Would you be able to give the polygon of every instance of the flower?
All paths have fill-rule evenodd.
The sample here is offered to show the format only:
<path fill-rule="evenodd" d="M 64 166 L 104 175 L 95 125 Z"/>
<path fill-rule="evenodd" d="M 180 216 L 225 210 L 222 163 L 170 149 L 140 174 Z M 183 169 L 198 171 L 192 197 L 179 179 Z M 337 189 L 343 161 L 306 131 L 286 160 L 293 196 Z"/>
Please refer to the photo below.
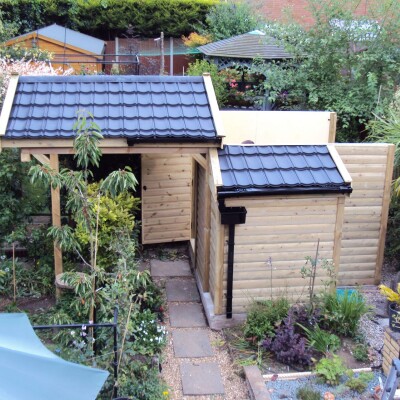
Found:
<path fill-rule="evenodd" d="M 396 304 L 400 305 L 400 282 L 397 287 L 397 292 L 394 291 L 390 288 L 384 285 L 381 285 L 379 286 L 380 292 L 382 295 L 387 296 L 386 297 L 388 301 L 398 303 Z"/>
<path fill-rule="evenodd" d="M 70 333 L 73 337 L 75 335 L 75 331 L 72 330 Z"/>

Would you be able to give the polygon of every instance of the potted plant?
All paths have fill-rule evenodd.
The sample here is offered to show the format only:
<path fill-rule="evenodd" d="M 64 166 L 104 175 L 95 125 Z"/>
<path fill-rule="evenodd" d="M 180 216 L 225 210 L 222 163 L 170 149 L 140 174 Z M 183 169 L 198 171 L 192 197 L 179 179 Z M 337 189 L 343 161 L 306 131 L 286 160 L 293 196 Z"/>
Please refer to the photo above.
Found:
<path fill-rule="evenodd" d="M 393 290 L 385 285 L 379 285 L 380 293 L 386 297 L 389 302 L 389 325 L 391 329 L 395 332 L 400 332 L 400 282 L 397 286 L 397 292 Z"/>

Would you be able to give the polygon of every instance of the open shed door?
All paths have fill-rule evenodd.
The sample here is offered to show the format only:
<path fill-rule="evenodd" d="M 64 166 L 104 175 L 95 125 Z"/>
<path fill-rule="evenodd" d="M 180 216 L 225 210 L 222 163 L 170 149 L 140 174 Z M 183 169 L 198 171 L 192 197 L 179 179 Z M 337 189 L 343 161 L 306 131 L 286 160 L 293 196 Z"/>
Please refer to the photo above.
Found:
<path fill-rule="evenodd" d="M 161 243 L 190 240 L 191 235 L 192 171 L 192 157 L 188 155 L 180 155 L 154 154 L 142 156 L 142 244 Z"/>

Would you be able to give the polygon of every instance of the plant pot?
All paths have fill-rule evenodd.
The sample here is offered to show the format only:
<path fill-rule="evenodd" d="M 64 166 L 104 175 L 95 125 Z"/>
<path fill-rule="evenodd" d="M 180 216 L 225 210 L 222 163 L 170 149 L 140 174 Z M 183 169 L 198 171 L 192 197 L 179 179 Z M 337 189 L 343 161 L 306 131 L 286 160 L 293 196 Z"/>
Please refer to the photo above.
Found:
<path fill-rule="evenodd" d="M 389 306 L 389 326 L 392 331 L 396 332 L 400 332 L 400 305 L 396 303 L 391 303 Z"/>

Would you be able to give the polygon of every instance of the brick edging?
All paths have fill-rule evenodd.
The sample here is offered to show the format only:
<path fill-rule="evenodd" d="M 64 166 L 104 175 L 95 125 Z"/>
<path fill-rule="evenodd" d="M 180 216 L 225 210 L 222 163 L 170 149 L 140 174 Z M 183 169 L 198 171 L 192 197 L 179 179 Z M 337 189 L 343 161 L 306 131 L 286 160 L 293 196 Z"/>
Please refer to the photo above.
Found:
<path fill-rule="evenodd" d="M 269 400 L 271 399 L 260 370 L 255 364 L 250 366 L 245 366 L 244 369 L 245 377 L 249 392 L 250 398 L 252 400 Z"/>

